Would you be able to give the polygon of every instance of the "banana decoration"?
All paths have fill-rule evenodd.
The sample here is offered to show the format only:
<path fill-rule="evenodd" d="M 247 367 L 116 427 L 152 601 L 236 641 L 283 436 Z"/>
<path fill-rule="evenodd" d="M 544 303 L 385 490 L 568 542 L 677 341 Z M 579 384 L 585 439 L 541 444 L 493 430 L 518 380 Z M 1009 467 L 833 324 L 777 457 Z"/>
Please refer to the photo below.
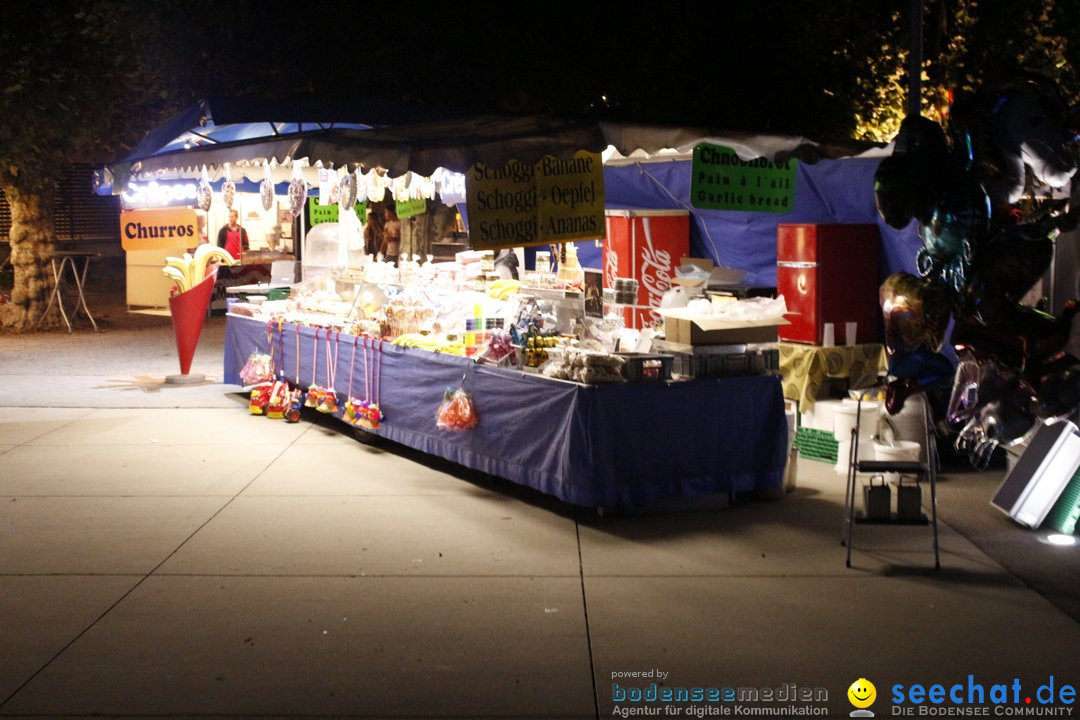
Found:
<path fill-rule="evenodd" d="M 177 294 L 189 291 L 205 279 L 208 265 L 215 259 L 226 265 L 235 265 L 239 262 L 222 248 L 205 242 L 197 247 L 194 254 L 184 253 L 183 257 L 167 257 L 165 266 L 162 270 L 162 274 L 174 282 L 174 288 Z"/>

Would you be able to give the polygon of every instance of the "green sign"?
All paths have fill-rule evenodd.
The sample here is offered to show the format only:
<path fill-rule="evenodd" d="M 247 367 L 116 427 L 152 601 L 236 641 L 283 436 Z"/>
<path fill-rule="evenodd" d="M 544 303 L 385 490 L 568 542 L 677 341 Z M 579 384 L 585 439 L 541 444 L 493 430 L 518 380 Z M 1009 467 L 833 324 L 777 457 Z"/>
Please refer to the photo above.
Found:
<path fill-rule="evenodd" d="M 325 206 L 321 205 L 317 196 L 309 196 L 308 209 L 309 227 L 328 222 L 338 222 L 339 218 L 339 205 L 335 203 L 331 205 Z M 354 206 L 355 211 L 362 224 L 366 222 L 366 210 L 368 201 L 366 197 Z"/>
<path fill-rule="evenodd" d="M 427 209 L 427 201 L 423 198 L 414 199 L 396 202 L 396 213 L 399 219 L 405 219 L 426 213 Z"/>
<path fill-rule="evenodd" d="M 694 208 L 758 212 L 786 213 L 794 210 L 794 195 L 796 162 L 793 158 L 780 163 L 761 158 L 748 161 L 743 160 L 731 149 L 723 146 L 703 143 L 694 148 L 693 157 L 691 191 L 691 203 Z"/>

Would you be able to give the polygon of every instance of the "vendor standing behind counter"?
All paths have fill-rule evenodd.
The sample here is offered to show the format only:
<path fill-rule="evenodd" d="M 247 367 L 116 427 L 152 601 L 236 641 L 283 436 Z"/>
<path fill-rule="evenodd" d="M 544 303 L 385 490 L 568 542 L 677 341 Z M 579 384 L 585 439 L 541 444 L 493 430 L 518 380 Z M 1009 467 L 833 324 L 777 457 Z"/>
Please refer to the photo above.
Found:
<path fill-rule="evenodd" d="M 399 257 L 401 237 L 401 223 L 397 216 L 395 206 L 389 205 L 383 209 L 385 219 L 382 229 L 382 241 L 378 251 L 383 254 L 383 261 L 392 263 L 397 266 Z"/>
<path fill-rule="evenodd" d="M 219 230 L 217 241 L 217 245 L 222 248 L 238 261 L 241 259 L 241 254 L 249 249 L 249 239 L 246 231 L 238 222 L 238 210 L 230 209 L 228 223 Z"/>

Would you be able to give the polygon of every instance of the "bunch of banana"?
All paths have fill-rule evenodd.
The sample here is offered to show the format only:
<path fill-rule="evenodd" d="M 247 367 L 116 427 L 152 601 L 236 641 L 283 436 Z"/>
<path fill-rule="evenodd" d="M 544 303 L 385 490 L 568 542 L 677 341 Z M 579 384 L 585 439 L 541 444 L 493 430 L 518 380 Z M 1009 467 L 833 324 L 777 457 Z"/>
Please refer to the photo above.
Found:
<path fill-rule="evenodd" d="M 417 333 L 408 333 L 399 336 L 392 341 L 393 345 L 405 347 L 412 347 L 427 350 L 434 352 L 440 344 L 438 339 L 434 336 Z"/>
<path fill-rule="evenodd" d="M 521 281 L 512 279 L 501 279 L 490 284 L 485 292 L 490 297 L 502 300 L 508 299 L 510 296 L 519 292 L 521 287 Z"/>
<path fill-rule="evenodd" d="M 459 342 L 447 342 L 440 345 L 436 352 L 464 357 L 466 354 L 466 350 L 464 344 Z"/>
<path fill-rule="evenodd" d="M 210 262 L 215 258 L 225 265 L 235 265 L 239 262 L 222 248 L 205 242 L 197 247 L 194 254 L 184 253 L 183 257 L 166 257 L 166 265 L 162 270 L 163 275 L 172 280 L 178 293 L 187 292 L 204 280 L 206 276 L 206 269 Z"/>
<path fill-rule="evenodd" d="M 416 348 L 432 352 L 464 356 L 466 351 L 463 342 L 446 340 L 438 336 L 416 333 L 410 333 L 399 336 L 392 341 L 393 345 Z"/>

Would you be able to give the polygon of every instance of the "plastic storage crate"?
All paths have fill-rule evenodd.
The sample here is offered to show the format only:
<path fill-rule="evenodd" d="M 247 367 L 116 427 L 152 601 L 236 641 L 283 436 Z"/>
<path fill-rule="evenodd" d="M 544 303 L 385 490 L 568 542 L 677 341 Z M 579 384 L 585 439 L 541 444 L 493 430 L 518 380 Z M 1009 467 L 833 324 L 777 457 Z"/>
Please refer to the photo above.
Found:
<path fill-rule="evenodd" d="M 805 458 L 834 464 L 837 462 L 839 444 L 832 432 L 803 427 L 799 427 L 795 434 L 793 445 L 798 448 L 801 456 Z"/>
<path fill-rule="evenodd" d="M 625 361 L 621 372 L 628 382 L 646 382 L 665 381 L 671 379 L 674 357 L 668 354 L 620 354 Z"/>
<path fill-rule="evenodd" d="M 779 350 L 773 347 L 761 348 L 749 348 L 745 345 L 700 346 L 687 351 L 688 346 L 657 342 L 653 345 L 673 356 L 673 372 L 682 376 L 696 378 L 718 378 L 775 373 L 779 371 Z"/>

